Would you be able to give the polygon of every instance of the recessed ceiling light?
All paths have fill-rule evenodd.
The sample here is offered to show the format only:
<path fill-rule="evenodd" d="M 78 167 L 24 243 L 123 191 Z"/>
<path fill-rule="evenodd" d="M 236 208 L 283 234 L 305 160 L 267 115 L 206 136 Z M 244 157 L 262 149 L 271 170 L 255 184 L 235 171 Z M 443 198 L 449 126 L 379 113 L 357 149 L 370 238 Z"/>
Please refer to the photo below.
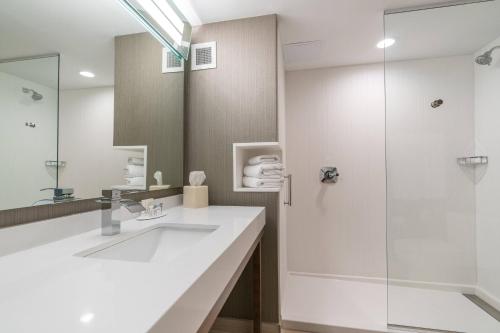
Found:
<path fill-rule="evenodd" d="M 84 314 L 80 317 L 80 321 L 83 323 L 88 323 L 92 321 L 94 317 L 94 314 L 89 312 Z"/>
<path fill-rule="evenodd" d="M 95 74 L 91 72 L 87 71 L 81 71 L 79 74 L 82 76 L 89 78 L 94 78 L 95 76 Z"/>
<path fill-rule="evenodd" d="M 386 48 L 391 46 L 395 43 L 395 39 L 391 38 L 387 38 L 377 43 L 377 47 L 383 49 L 381 48 Z"/>

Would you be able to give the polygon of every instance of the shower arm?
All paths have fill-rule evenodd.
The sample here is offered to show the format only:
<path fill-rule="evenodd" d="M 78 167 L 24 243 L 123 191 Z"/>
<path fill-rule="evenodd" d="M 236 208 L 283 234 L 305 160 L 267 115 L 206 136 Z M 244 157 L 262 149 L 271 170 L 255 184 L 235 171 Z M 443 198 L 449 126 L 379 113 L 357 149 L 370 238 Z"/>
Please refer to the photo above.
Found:
<path fill-rule="evenodd" d="M 500 48 L 500 45 L 496 46 L 492 48 L 488 51 L 486 53 L 490 55 L 494 52 L 493 51 Z"/>

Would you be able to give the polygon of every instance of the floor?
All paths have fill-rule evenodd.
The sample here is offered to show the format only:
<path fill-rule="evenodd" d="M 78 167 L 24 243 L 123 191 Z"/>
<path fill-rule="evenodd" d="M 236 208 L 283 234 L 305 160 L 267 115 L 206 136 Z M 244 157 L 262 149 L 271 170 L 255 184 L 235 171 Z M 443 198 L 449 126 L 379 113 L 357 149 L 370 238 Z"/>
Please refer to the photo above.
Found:
<path fill-rule="evenodd" d="M 285 296 L 282 306 L 282 319 L 284 328 L 308 332 L 356 332 L 349 328 L 356 328 L 358 332 L 395 332 L 388 330 L 386 326 L 387 316 L 387 288 L 384 282 L 368 282 L 352 280 L 305 276 L 296 274 L 288 274 Z M 429 328 L 454 332 L 479 333 L 500 333 L 500 323 L 461 294 L 456 292 L 396 286 L 391 286 L 389 292 L 389 319 L 391 323 L 406 326 Z"/>

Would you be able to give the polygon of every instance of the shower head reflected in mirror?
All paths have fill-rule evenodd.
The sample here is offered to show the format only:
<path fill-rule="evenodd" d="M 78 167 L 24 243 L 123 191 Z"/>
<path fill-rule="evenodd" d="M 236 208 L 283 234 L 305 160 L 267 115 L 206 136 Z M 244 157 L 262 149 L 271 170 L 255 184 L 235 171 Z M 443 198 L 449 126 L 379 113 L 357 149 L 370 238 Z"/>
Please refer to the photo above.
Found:
<path fill-rule="evenodd" d="M 32 94 L 31 98 L 35 101 L 38 101 L 42 99 L 43 97 L 44 96 L 32 89 L 27 88 L 23 87 L 22 89 L 23 93 L 30 93 Z"/>
<path fill-rule="evenodd" d="M 480 55 L 475 58 L 475 62 L 480 65 L 491 65 L 493 58 L 492 59 L 492 54 L 495 49 L 500 48 L 500 46 L 496 46 L 492 48 L 484 53 Z"/>

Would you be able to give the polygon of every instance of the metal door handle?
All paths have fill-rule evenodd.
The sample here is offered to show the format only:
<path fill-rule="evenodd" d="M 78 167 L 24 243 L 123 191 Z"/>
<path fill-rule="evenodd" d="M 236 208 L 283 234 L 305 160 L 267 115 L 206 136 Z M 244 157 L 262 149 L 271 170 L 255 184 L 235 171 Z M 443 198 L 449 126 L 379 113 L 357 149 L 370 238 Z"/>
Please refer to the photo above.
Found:
<path fill-rule="evenodd" d="M 287 178 L 288 188 L 288 195 L 287 199 L 284 203 L 285 205 L 292 206 L 292 175 L 290 174 L 284 177 Z"/>

